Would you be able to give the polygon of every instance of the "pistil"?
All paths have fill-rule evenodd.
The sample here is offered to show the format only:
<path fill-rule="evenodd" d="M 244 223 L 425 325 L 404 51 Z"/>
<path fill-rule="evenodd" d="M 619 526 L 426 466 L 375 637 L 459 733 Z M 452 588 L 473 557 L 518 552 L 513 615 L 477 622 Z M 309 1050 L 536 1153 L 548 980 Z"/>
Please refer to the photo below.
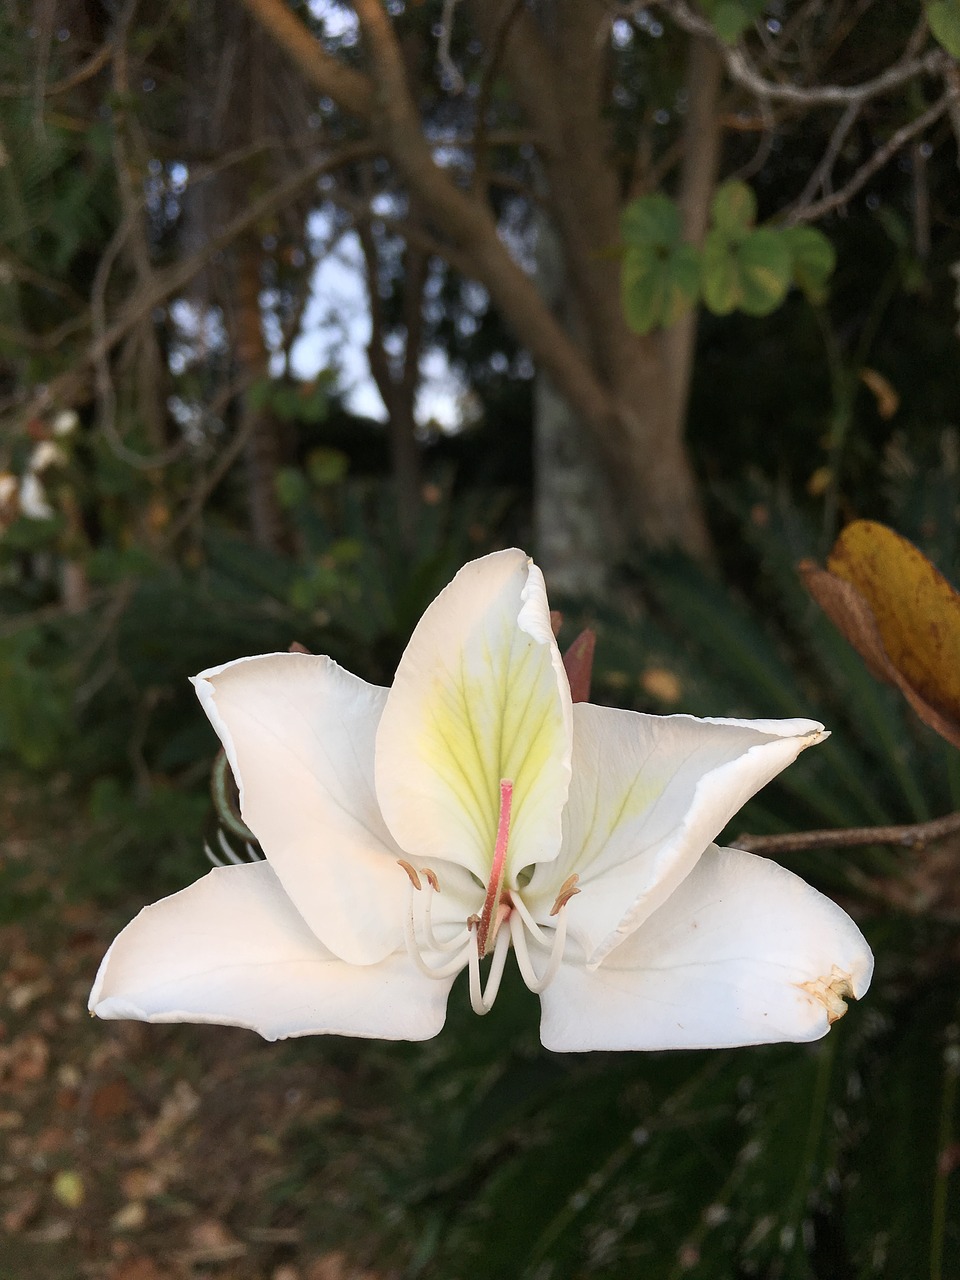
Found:
<path fill-rule="evenodd" d="M 477 946 L 478 958 L 482 958 L 487 954 L 488 944 L 492 942 L 504 917 L 499 910 L 505 874 L 513 790 L 513 782 L 504 778 L 500 783 L 500 803 L 494 856 L 484 902 L 477 926 Z"/>

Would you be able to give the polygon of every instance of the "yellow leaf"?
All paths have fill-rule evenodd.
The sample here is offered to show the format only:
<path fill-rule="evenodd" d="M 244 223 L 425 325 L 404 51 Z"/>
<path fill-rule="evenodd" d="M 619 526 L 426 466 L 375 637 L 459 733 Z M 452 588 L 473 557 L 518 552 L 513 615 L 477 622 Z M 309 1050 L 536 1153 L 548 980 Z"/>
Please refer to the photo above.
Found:
<path fill-rule="evenodd" d="M 841 631 L 864 658 L 873 674 L 899 687 L 920 717 L 952 744 L 960 747 L 960 595 L 913 544 L 882 524 L 860 520 L 847 526 L 835 543 L 824 571 L 808 563 L 800 567 L 807 587 Z"/>
<path fill-rule="evenodd" d="M 814 497 L 822 496 L 829 489 L 833 476 L 833 470 L 827 466 L 820 466 L 809 476 L 806 486 L 807 493 Z"/>
<path fill-rule="evenodd" d="M 888 379 L 875 369 L 867 367 L 860 370 L 860 379 L 864 384 L 874 395 L 878 414 L 885 420 L 890 419 L 898 411 L 900 400 L 899 394 Z"/>
<path fill-rule="evenodd" d="M 75 1209 L 82 1204 L 84 1197 L 84 1186 L 81 1174 L 73 1170 L 64 1170 L 57 1173 L 53 1181 L 52 1189 L 55 1197 L 68 1208 Z"/>

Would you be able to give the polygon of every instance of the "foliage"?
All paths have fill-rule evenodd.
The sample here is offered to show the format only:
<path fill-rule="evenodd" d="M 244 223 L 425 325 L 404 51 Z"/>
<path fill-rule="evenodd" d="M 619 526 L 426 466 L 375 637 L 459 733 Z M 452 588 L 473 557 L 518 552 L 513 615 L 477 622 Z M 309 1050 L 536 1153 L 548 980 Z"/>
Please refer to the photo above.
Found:
<path fill-rule="evenodd" d="M 460 494 L 451 467 L 435 470 L 410 544 L 400 537 L 390 483 L 380 478 L 350 478 L 344 453 L 319 446 L 305 460 L 303 468 L 280 471 L 276 483 L 297 544 L 297 554 L 256 548 L 227 521 L 212 518 L 184 555 L 174 558 L 159 545 L 127 542 L 143 495 L 143 476 L 121 467 L 105 536 L 81 561 L 96 593 L 77 615 L 42 606 L 44 580 L 19 564 L 25 545 L 38 557 L 33 568 L 56 564 L 63 557 L 61 524 L 20 518 L 0 544 L 8 571 L 3 600 L 8 613 L 20 616 L 0 643 L 0 753 L 34 771 L 67 770 L 88 811 L 91 834 L 84 862 L 71 870 L 76 886 L 111 895 L 132 885 L 176 888 L 197 864 L 203 818 L 211 813 L 207 782 L 215 745 L 187 681 L 192 673 L 245 653 L 287 649 L 293 641 L 331 655 L 371 679 L 387 683 L 417 617 L 459 566 L 489 545 L 513 503 L 509 492 L 478 488 Z"/>
<path fill-rule="evenodd" d="M 423 297 L 424 349 L 444 349 L 488 410 L 483 432 L 417 448 L 424 471 L 412 530 L 398 520 L 385 433 L 342 413 L 327 375 L 304 384 L 290 373 L 290 352 L 315 259 L 305 201 L 268 212 L 244 232 L 256 252 L 252 299 L 271 349 L 245 365 L 236 338 L 232 247 L 154 304 L 99 367 L 90 366 L 91 292 L 103 293 L 104 321 L 126 318 L 144 286 L 278 183 L 264 157 L 293 132 L 318 154 L 362 128 L 324 99 L 259 136 L 242 134 L 247 91 L 267 83 L 296 106 L 288 79 L 225 74 L 257 45 L 237 35 L 240 8 L 175 6 L 166 25 L 146 12 L 129 44 L 137 93 L 91 74 L 63 92 L 7 97 L 0 149 L 0 386 L 6 410 L 0 476 L 22 492 L 38 445 L 55 443 L 64 456 L 37 478 L 53 515 L 39 519 L 0 496 L 0 760 L 46 787 L 67 785 L 89 835 L 63 871 L 69 887 L 104 901 L 178 888 L 200 865 L 213 740 L 186 682 L 188 674 L 236 656 L 304 643 L 373 680 L 388 681 L 415 619 L 460 563 L 503 541 L 530 542 L 513 498 L 532 471 L 530 362 L 483 288 L 431 260 Z M 754 802 L 739 822 L 762 834 L 803 827 L 921 821 L 960 805 L 959 757 L 915 720 L 894 690 L 877 684 L 804 593 L 795 566 L 804 556 L 823 561 L 841 519 L 862 514 L 889 520 L 956 582 L 959 565 L 957 383 L 952 293 L 954 156 L 944 128 L 875 177 L 824 231 L 776 219 L 827 151 L 837 121 L 783 113 L 756 179 L 721 184 L 702 249 L 684 242 L 679 204 L 647 176 L 667 172 L 683 126 L 683 34 L 642 7 L 623 11 L 623 44 L 609 46 L 611 187 L 636 193 L 622 211 L 621 303 L 635 332 L 652 335 L 704 303 L 689 440 L 712 501 L 721 573 L 673 556 L 627 554 L 620 593 L 589 608 L 570 601 L 568 628 L 590 620 L 598 628 L 597 697 L 657 712 L 821 717 L 833 735 Z M 821 1046 L 679 1056 L 552 1058 L 536 1045 L 533 1000 L 510 981 L 489 1019 L 474 1019 L 458 986 L 444 1036 L 417 1049 L 313 1044 L 286 1050 L 309 1067 L 319 1052 L 354 1076 L 386 1061 L 405 1142 L 378 1174 L 364 1226 L 390 1244 L 406 1275 L 447 1280 L 483 1271 L 533 1280 L 587 1276 L 816 1278 L 960 1274 L 953 1166 L 957 1140 L 956 906 L 939 897 L 922 858 L 870 846 L 854 854 L 801 853 L 790 865 L 863 912 L 881 963 L 875 988 Z M 455 98 L 440 91 L 432 26 L 456 6 L 392 4 L 431 137 L 500 135 L 485 154 L 451 143 L 445 155 L 459 190 L 490 188 L 490 221 L 524 264 L 532 258 L 531 211 L 544 176 L 498 58 L 456 23 L 452 47 L 469 87 Z M 885 3 L 836 45 L 826 15 L 803 65 L 766 63 L 799 77 L 823 55 L 843 83 L 898 59 L 921 6 Z M 381 151 L 370 164 L 345 163 L 331 237 L 364 213 L 357 193 L 400 229 L 413 205 Z M 278 448 L 268 486 L 282 514 L 276 545 L 256 546 L 248 529 L 249 478 L 239 465 L 256 416 Z M 406 332 L 408 241 L 375 221 L 388 356 Z M 870 106 L 846 140 L 855 157 L 923 110 L 920 83 Z M 724 42 L 759 56 L 760 0 L 705 0 L 700 6 Z M 297 1188 L 305 1215 L 328 1150 L 310 1127 L 273 1191 L 285 1214 Z M 49 80 L 66 82 L 105 35 L 77 5 L 72 40 L 49 40 Z M 0 23 L 4 88 L 30 80 L 18 32 L 21 5 Z M 323 47 L 358 69 L 364 50 L 342 4 Z M 925 6 L 933 38 L 960 57 L 957 0 Z M 747 128 L 727 131 L 725 172 L 752 166 L 756 136 Z M 580 262 L 601 267 L 616 253 L 609 222 Z M 211 31 L 216 78 L 203 82 L 190 61 Z M 197 145 L 192 126 L 216 118 L 231 128 Z M 445 227 L 435 214 L 414 225 L 430 245 Z M 58 414 L 77 408 L 75 434 L 56 436 Z M 582 345 L 604 353 L 608 334 L 593 331 Z M 17 900 L 32 910 L 35 881 Z"/>
<path fill-rule="evenodd" d="M 766 0 L 703 0 L 702 6 L 713 26 L 724 42 L 730 45 L 735 44 L 753 23 L 759 18 L 766 7 Z"/>
<path fill-rule="evenodd" d="M 960 58 L 960 3 L 956 0 L 933 0 L 927 7 L 927 19 L 932 33 L 946 51 L 956 58 Z"/>
<path fill-rule="evenodd" d="M 637 1274 L 659 1277 L 738 1275 L 811 1280 L 888 1275 L 951 1275 L 960 1264 L 960 1244 L 942 1152 L 957 1133 L 957 994 L 940 960 L 956 935 L 953 899 L 909 911 L 885 901 L 884 889 L 903 861 L 878 847 L 840 857 L 834 852 L 794 856 L 790 866 L 839 897 L 868 903 L 865 924 L 880 965 L 870 995 L 821 1044 L 693 1054 L 550 1056 L 536 1044 L 536 1004 L 517 982 L 507 985 L 490 1017 L 477 1022 L 459 985 L 452 994 L 447 1031 L 415 1056 L 410 1104 L 421 1133 L 420 1158 L 398 1177 L 392 1193 L 406 1208 L 397 1243 L 409 1277 L 463 1278 L 479 1268 L 529 1279 Z M 591 617 L 599 632 L 597 676 L 601 693 L 620 703 L 712 714 L 822 714 L 835 729 L 829 744 L 806 754 L 736 820 L 752 830 L 919 819 L 960 799 L 956 753 L 912 720 L 904 702 L 873 680 L 805 594 L 795 570 L 798 553 L 814 551 L 819 536 L 785 495 L 766 488 L 736 503 L 762 564 L 761 607 L 733 598 L 697 569 L 673 558 L 645 572 L 654 610 L 649 617 L 618 618 L 612 609 Z"/>
<path fill-rule="evenodd" d="M 624 209 L 621 231 L 625 247 L 621 277 L 624 312 L 635 333 L 646 334 L 659 327 L 670 327 L 701 299 L 711 313 L 724 317 L 737 309 L 751 316 L 767 316 L 782 304 L 792 283 L 812 302 L 823 302 L 835 262 L 834 248 L 824 234 L 812 226 L 756 226 L 757 202 L 749 185 L 732 179 L 718 187 L 711 205 L 712 224 L 701 250 L 682 239 L 679 207 L 664 192 L 637 198 Z"/>

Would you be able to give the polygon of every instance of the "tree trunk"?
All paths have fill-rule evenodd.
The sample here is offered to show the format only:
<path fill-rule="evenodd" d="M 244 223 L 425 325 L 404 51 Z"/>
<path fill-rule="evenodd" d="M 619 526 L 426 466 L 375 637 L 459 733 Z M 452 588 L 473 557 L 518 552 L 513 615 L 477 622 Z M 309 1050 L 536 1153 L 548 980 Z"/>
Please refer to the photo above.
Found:
<path fill-rule="evenodd" d="M 279 550 L 282 544 L 283 520 L 276 491 L 276 477 L 280 460 L 276 428 L 268 412 L 258 403 L 254 390 L 257 382 L 267 376 L 269 355 L 264 339 L 260 303 L 261 246 L 255 234 L 246 234 L 237 241 L 234 257 L 234 356 L 240 374 L 248 383 L 247 390 L 242 394 L 239 430 L 248 437 L 244 453 L 246 463 L 248 504 L 252 535 L 257 545 L 272 550 Z"/>
<path fill-rule="evenodd" d="M 365 262 L 368 299 L 371 321 L 371 335 L 367 350 L 369 367 L 387 411 L 387 427 L 399 533 L 406 548 L 413 548 L 421 495 L 420 451 L 416 439 L 415 400 L 420 381 L 419 366 L 422 333 L 423 290 L 426 282 L 428 257 L 419 247 L 408 247 L 405 264 L 403 308 L 404 328 L 404 347 L 402 364 L 398 368 L 387 350 L 387 335 L 382 303 L 378 292 L 379 258 L 375 239 L 369 222 L 358 222 L 357 231 Z"/>
<path fill-rule="evenodd" d="M 600 0 L 552 0 L 549 32 L 539 31 L 531 9 L 522 4 L 471 0 L 470 15 L 492 61 L 509 78 L 519 107 L 534 131 L 549 190 L 550 213 L 563 247 L 568 277 L 584 333 L 583 348 L 569 338 L 531 280 L 504 245 L 483 191 L 466 189 L 438 162 L 424 128 L 394 25 L 381 0 L 353 0 L 362 35 L 365 71 L 344 64 L 322 47 L 281 0 L 244 0 L 245 4 L 316 86 L 371 130 L 427 222 L 437 248 L 455 268 L 483 283 L 517 336 L 592 435 L 616 500 L 611 505 L 630 535 L 651 546 L 678 545 L 699 558 L 709 557 L 709 542 L 697 484 L 685 447 L 662 334 L 641 338 L 628 330 L 620 303 L 618 247 L 621 200 L 620 177 L 607 117 L 607 6 Z"/>
<path fill-rule="evenodd" d="M 547 372 L 537 372 L 534 395 L 534 550 L 554 592 L 575 596 L 600 596 L 607 586 L 610 568 L 622 548 L 622 529 L 613 517 L 616 507 L 593 440 L 566 399 L 559 392 Z M 544 214 L 537 218 L 537 247 L 536 278 L 542 294 L 565 328 L 576 334 L 577 327 L 570 300 L 561 242 Z"/>
<path fill-rule="evenodd" d="M 702 245 L 708 223 L 710 205 L 717 179 L 722 136 L 719 108 L 723 63 L 718 49 L 702 37 L 691 37 L 686 80 L 687 108 L 684 135 L 684 154 L 681 172 L 679 197 L 684 239 L 698 247 Z M 670 386 L 671 435 L 680 435 L 685 428 L 696 345 L 697 311 L 693 309 L 663 336 Z"/>

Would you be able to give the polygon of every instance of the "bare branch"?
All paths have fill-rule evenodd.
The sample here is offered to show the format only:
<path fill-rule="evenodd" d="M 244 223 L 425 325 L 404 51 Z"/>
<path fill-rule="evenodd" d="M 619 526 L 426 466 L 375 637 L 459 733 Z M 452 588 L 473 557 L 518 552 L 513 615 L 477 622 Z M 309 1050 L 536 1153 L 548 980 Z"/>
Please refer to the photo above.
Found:
<path fill-rule="evenodd" d="M 218 452 L 214 463 L 209 472 L 200 478 L 187 502 L 176 518 L 164 532 L 163 542 L 165 546 L 171 546 L 200 515 L 210 495 L 245 450 L 258 424 L 256 415 L 248 415 L 229 442 Z M 207 417 L 214 417 L 224 410 L 231 399 L 244 393 L 255 380 L 255 375 L 249 372 L 234 380 L 221 390 L 216 399 L 206 410 Z"/>
<path fill-rule="evenodd" d="M 462 74 L 452 59 L 450 50 L 455 10 L 459 0 L 444 0 L 437 51 L 437 59 L 443 74 L 449 82 L 451 91 L 456 94 L 463 93 L 465 86 L 465 82 Z"/>
<path fill-rule="evenodd" d="M 220 233 L 191 255 L 155 274 L 149 288 L 140 290 L 129 299 L 117 318 L 94 339 L 69 370 L 52 381 L 20 408 L 20 414 L 28 419 L 51 404 L 71 401 L 88 367 L 92 366 L 122 340 L 151 311 L 186 286 L 207 262 L 252 226 L 287 203 L 321 175 L 342 166 L 379 153 L 379 148 L 369 140 L 350 144 L 313 162 L 251 204 L 227 224 Z"/>
<path fill-rule="evenodd" d="M 499 69 L 502 56 L 512 26 L 522 8 L 522 0 L 509 0 L 505 12 L 499 20 L 482 71 L 477 102 L 475 131 L 476 137 L 475 166 L 472 188 L 485 198 L 489 182 L 489 149 L 493 144 L 493 135 L 488 130 L 487 120 L 494 81 Z"/>
<path fill-rule="evenodd" d="M 820 162 L 811 175 L 803 191 L 796 202 L 798 208 L 802 209 L 813 201 L 818 191 L 828 194 L 833 169 L 845 141 L 860 114 L 863 104 L 859 102 L 852 102 L 843 112 L 829 140 L 828 145 Z"/>
<path fill-rule="evenodd" d="M 86 62 L 68 76 L 60 80 L 44 86 L 42 91 L 44 97 L 55 96 L 70 91 L 94 76 L 106 65 L 113 53 L 114 41 L 107 42 Z M 0 85 L 0 98 L 13 98 L 29 96 L 37 91 L 34 84 L 13 85 Z"/>
<path fill-rule="evenodd" d="M 284 0 L 242 0 L 247 8 L 258 22 L 304 72 L 308 81 L 330 97 L 342 108 L 363 118 L 371 117 L 374 106 L 374 87 L 368 76 L 344 65 L 327 52 L 306 26 L 287 6 Z"/>
<path fill-rule="evenodd" d="M 932 106 L 913 121 L 897 130 L 851 178 L 845 185 L 833 194 L 806 206 L 799 203 L 787 214 L 786 221 L 787 225 L 816 220 L 824 214 L 847 203 L 866 183 L 871 177 L 891 159 L 893 155 L 947 112 L 960 94 L 960 87 L 950 86 L 942 96 Z"/>
<path fill-rule="evenodd" d="M 685 0 L 654 0 L 678 26 L 690 33 L 708 38 L 720 49 L 731 79 L 760 98 L 810 107 L 862 103 L 885 94 L 922 75 L 942 75 L 950 60 L 946 52 L 938 47 L 929 50 L 921 56 L 904 58 L 874 78 L 854 85 L 827 85 L 803 86 L 765 79 L 756 69 L 741 46 L 730 47 L 723 43 L 710 23 L 696 13 Z"/>
<path fill-rule="evenodd" d="M 910 848 L 927 846 L 960 831 L 960 813 L 955 813 L 922 823 L 899 826 L 885 826 L 839 829 L 827 829 L 762 836 L 741 833 L 733 842 L 735 847 L 757 854 L 788 854 L 830 848 L 861 847 L 871 845 L 893 845 Z"/>

